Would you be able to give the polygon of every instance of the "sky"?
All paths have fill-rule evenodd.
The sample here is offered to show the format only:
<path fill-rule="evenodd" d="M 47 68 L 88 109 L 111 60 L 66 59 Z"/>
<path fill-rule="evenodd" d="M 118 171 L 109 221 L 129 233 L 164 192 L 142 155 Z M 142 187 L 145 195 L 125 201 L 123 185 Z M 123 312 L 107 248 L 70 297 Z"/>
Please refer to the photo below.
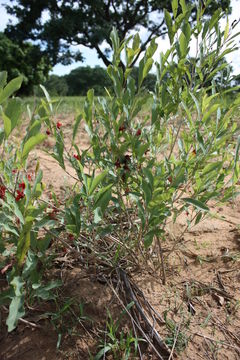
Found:
<path fill-rule="evenodd" d="M 97 65 L 104 67 L 103 61 L 99 59 L 95 50 L 87 48 L 79 44 L 79 46 L 74 47 L 81 52 L 84 58 L 84 62 L 75 62 L 70 65 L 65 66 L 61 64 L 57 64 L 53 69 L 51 73 L 58 75 L 64 75 L 69 73 L 70 71 L 79 66 L 89 66 L 93 67 Z M 14 18 L 11 18 L 6 12 L 4 5 L 10 2 L 7 0 L 0 0 L 0 31 L 4 31 L 7 24 L 11 19 L 14 24 Z M 227 56 L 227 61 L 231 63 L 234 70 L 234 74 L 240 74 L 240 50 L 239 50 Z M 232 0 L 231 3 L 232 9 L 232 13 L 229 17 L 229 23 L 231 24 L 234 20 L 238 20 L 240 17 L 240 0 Z M 161 51 L 165 52 L 169 47 L 169 42 L 167 37 L 164 39 L 157 39 L 158 49 L 154 56 L 154 60 L 158 60 L 160 52 Z M 143 41 L 147 34 L 145 29 L 140 28 L 139 35 Z M 240 24 L 235 28 L 235 31 L 240 31 Z M 191 52 L 194 53 L 194 43 L 191 47 Z M 224 19 L 220 25 L 224 27 L 225 20 Z M 104 44 L 101 46 L 104 47 Z M 47 14 L 43 16 L 47 16 Z"/>

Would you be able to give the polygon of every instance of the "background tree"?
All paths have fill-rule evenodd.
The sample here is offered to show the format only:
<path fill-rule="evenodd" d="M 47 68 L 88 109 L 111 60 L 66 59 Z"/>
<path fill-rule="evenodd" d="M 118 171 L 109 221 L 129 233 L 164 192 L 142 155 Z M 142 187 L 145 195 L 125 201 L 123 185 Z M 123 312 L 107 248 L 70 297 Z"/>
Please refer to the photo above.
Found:
<path fill-rule="evenodd" d="M 6 6 L 8 13 L 17 17 L 18 21 L 16 25 L 8 25 L 6 32 L 11 38 L 20 41 L 28 40 L 41 41 L 42 47 L 42 51 L 49 56 L 52 66 L 60 62 L 67 65 L 72 60 L 82 60 L 81 52 L 72 51 L 73 45 L 83 45 L 89 48 L 96 50 L 99 57 L 107 67 L 110 63 L 109 56 L 109 35 L 113 26 L 115 26 L 121 39 L 125 38 L 132 30 L 137 30 L 142 27 L 147 30 L 147 35 L 140 48 L 139 56 L 145 49 L 150 40 L 155 36 L 162 36 L 167 32 L 163 16 L 163 9 L 165 8 L 171 12 L 171 1 L 167 0 L 65 0 L 44 0 L 40 1 L 26 0 L 10 0 L 11 4 Z M 221 6 L 223 10 L 229 9 L 230 0 L 215 0 L 207 2 L 205 14 L 210 15 Z M 191 21 L 195 19 L 196 9 L 192 11 Z M 105 40 L 107 42 L 104 51 L 101 46 Z M 42 16 L 44 12 L 48 19 L 44 22 Z M 192 0 L 185 0 L 189 3 L 196 3 Z M 138 57 L 134 60 L 137 61 Z"/>
<path fill-rule="evenodd" d="M 51 96 L 64 96 L 68 95 L 69 88 L 66 79 L 66 77 L 62 76 L 54 75 L 50 75 L 48 79 L 44 84 L 44 85 Z M 41 94 L 42 96 L 42 91 Z"/>
<path fill-rule="evenodd" d="M 51 96 L 85 96 L 89 89 L 94 89 L 95 95 L 100 96 L 106 95 L 105 87 L 110 91 L 112 91 L 112 84 L 111 80 L 108 75 L 106 69 L 98 66 L 92 68 L 88 66 L 82 66 L 72 70 L 69 74 L 62 76 L 50 75 L 48 80 L 44 84 Z M 142 86 L 151 91 L 153 91 L 155 87 L 156 81 L 156 75 L 149 73 L 144 80 Z M 132 75 L 135 80 L 137 85 L 138 79 L 138 68 L 134 67 L 132 71 Z M 41 94 L 41 91 L 36 92 L 40 94 Z"/>
<path fill-rule="evenodd" d="M 69 88 L 68 95 L 78 95 L 85 96 L 89 89 L 93 88 L 96 95 L 105 95 L 105 87 L 110 87 L 112 83 L 105 69 L 98 66 L 94 68 L 87 66 L 85 67 L 79 67 L 73 70 L 67 75 L 64 75 Z"/>
<path fill-rule="evenodd" d="M 8 79 L 10 80 L 20 75 L 23 75 L 23 82 L 22 87 L 20 92 L 25 95 L 32 94 L 34 85 L 42 83 L 45 81 L 51 68 L 47 57 L 43 55 L 41 51 L 39 46 L 33 45 L 25 41 L 21 46 L 11 40 L 5 35 L 2 33 L 0 33 L 0 69 L 8 72 Z"/>

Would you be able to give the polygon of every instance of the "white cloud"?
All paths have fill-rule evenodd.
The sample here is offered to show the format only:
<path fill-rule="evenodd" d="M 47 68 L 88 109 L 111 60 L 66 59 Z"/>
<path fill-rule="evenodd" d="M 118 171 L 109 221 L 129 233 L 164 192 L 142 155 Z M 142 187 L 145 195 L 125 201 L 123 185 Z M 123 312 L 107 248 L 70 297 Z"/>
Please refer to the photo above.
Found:
<path fill-rule="evenodd" d="M 6 1 L 2 1 L 0 0 L 1 1 L 0 6 L 0 31 L 2 32 L 6 28 L 7 24 L 9 21 L 16 22 L 16 18 L 14 17 L 9 15 L 6 11 L 4 5 L 10 4 L 10 1 L 4 0 Z"/>

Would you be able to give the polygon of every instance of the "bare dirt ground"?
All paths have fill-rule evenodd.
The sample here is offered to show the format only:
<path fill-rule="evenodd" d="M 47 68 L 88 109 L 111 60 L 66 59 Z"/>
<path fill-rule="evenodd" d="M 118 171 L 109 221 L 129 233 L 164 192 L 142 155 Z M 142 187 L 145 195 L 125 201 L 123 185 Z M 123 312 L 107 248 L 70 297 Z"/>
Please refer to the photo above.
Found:
<path fill-rule="evenodd" d="M 212 210 L 220 216 L 225 217 L 225 221 L 214 219 L 207 219 L 185 233 L 177 247 L 167 259 L 167 284 L 163 285 L 160 276 L 149 269 L 130 274 L 133 281 L 142 291 L 145 297 L 160 316 L 154 326 L 167 344 L 173 345 L 175 350 L 172 359 L 191 360 L 209 359 L 226 360 L 235 360 L 240 359 L 240 237 L 240 201 L 239 197 L 235 202 Z M 60 294 L 62 299 L 74 298 L 84 303 L 84 314 L 91 319 L 72 324 L 69 315 L 65 320 L 66 331 L 60 331 L 59 322 L 49 322 L 49 318 L 41 319 L 41 313 L 50 311 L 49 305 L 41 304 L 37 312 L 29 310 L 28 324 L 21 322 L 16 330 L 8 335 L 3 324 L 0 331 L 0 360 L 60 360 L 91 359 L 90 353 L 95 355 L 99 344 L 104 335 L 102 331 L 106 328 L 107 308 L 114 314 L 118 314 L 122 311 L 120 303 L 109 286 L 101 282 L 94 266 L 83 267 L 79 259 L 65 252 L 56 263 L 55 276 L 63 278 L 64 284 Z M 38 149 L 32 159 L 39 158 L 44 175 L 44 181 L 48 187 L 54 186 L 55 191 L 63 192 L 67 184 L 74 185 L 74 180 L 43 152 Z M 170 249 L 174 244 L 174 239 L 180 234 L 187 220 L 183 217 L 174 225 L 169 224 L 169 237 L 165 246 Z M 70 124 L 73 118 L 58 118 L 62 123 L 66 137 L 71 133 Z M 84 149 L 89 145 L 82 127 L 79 137 L 79 148 Z M 144 349 L 143 359 L 157 359 L 152 348 Z M 60 349 L 56 349 L 59 332 L 63 332 Z M 50 136 L 44 146 L 49 148 L 54 145 Z M 66 170 L 73 175 L 71 167 Z M 113 359 L 110 355 L 105 359 Z"/>

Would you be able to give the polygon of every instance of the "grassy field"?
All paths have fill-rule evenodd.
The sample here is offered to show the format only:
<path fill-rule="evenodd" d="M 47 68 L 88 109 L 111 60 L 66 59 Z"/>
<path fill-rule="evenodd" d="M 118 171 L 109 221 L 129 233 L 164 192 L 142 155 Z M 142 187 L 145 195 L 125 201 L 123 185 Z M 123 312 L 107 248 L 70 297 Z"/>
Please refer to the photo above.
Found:
<path fill-rule="evenodd" d="M 52 98 L 54 113 L 58 113 L 57 114 L 61 113 L 68 114 L 72 114 L 80 112 L 82 110 L 84 105 L 85 97 L 79 96 L 68 96 L 64 97 L 54 97 Z M 32 110 L 40 103 L 41 99 L 41 97 L 25 97 L 23 100 L 25 106 L 29 105 L 30 109 Z"/>
<path fill-rule="evenodd" d="M 51 98 L 53 105 L 54 113 L 57 114 L 66 114 L 64 115 L 74 114 L 78 113 L 82 111 L 84 107 L 85 97 L 83 96 L 66 96 L 62 97 L 53 97 Z M 30 109 L 33 110 L 40 102 L 41 101 L 41 97 L 36 97 L 30 96 L 32 97 L 26 97 L 23 99 L 24 103 L 25 106 L 29 105 Z M 149 111 L 151 106 L 151 99 L 149 99 L 146 104 L 143 108 L 142 112 L 144 113 Z M 96 99 L 99 97 L 95 97 Z"/>

